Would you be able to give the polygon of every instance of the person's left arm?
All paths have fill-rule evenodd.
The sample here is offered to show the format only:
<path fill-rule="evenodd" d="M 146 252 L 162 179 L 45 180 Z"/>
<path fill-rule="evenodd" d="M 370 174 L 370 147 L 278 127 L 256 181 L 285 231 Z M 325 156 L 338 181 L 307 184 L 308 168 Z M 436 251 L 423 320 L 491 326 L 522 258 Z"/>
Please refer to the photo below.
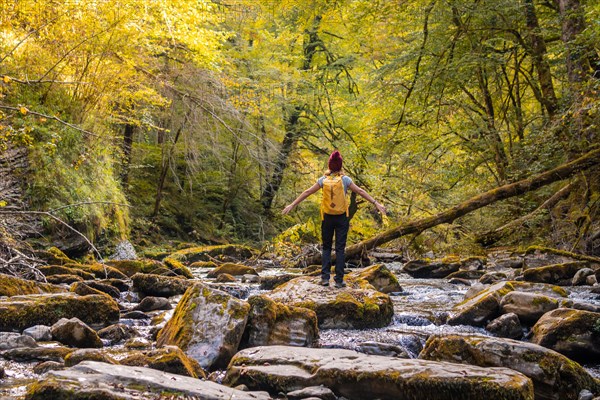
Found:
<path fill-rule="evenodd" d="M 316 182 L 314 185 L 307 189 L 303 192 L 291 203 L 282 210 L 282 215 L 286 215 L 297 205 L 307 198 L 307 197 L 316 192 L 320 189 L 320 185 Z"/>

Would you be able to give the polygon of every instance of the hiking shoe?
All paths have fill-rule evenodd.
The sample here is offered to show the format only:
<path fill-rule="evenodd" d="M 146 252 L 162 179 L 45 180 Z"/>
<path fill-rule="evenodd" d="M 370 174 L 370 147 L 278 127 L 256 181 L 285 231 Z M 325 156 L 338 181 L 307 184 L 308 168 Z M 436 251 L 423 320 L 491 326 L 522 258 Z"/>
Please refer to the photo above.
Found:
<path fill-rule="evenodd" d="M 346 283 L 342 281 L 343 282 L 335 282 L 335 287 L 338 288 L 343 288 L 347 286 L 347 284 Z"/>
<path fill-rule="evenodd" d="M 320 283 L 321 286 L 329 286 L 329 281 L 324 279 L 322 279 Z"/>

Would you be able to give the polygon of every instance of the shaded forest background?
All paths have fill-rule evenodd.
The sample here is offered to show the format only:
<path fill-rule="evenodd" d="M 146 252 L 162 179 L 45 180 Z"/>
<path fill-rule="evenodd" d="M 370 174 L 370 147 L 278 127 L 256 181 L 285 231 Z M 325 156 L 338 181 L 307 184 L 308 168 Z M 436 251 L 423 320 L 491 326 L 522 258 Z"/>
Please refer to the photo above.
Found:
<path fill-rule="evenodd" d="M 89 251 L 91 243 L 106 254 L 118 241 L 128 238 L 139 247 L 181 246 L 190 243 L 244 242 L 292 254 L 303 244 L 319 242 L 319 197 L 313 196 L 287 218 L 279 211 L 324 172 L 329 153 L 336 148 L 343 154 L 346 173 L 387 207 L 390 215 L 382 220 L 371 205 L 353 198 L 351 244 L 367 239 L 389 228 L 430 217 L 483 192 L 527 178 L 569 162 L 597 148 L 600 119 L 600 3 L 590 0 L 443 0 L 367 1 L 178 0 L 164 1 L 128 0 L 0 0 L 0 228 L 5 246 L 27 240 L 35 246 L 55 245 L 75 256 Z M 600 169 L 593 165 L 526 194 L 508 199 L 390 243 L 411 252 L 479 252 L 483 246 L 541 244 L 600 256 Z"/>

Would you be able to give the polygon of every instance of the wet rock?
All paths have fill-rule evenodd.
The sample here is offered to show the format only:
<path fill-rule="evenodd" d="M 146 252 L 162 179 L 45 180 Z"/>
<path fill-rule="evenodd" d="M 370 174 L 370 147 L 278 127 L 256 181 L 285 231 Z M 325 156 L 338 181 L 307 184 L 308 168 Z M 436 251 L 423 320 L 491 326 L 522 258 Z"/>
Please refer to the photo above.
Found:
<path fill-rule="evenodd" d="M 50 361 L 45 361 L 35 365 L 33 368 L 33 372 L 39 375 L 41 375 L 49 371 L 56 370 L 60 370 L 65 368 L 65 366 L 63 362 Z"/>
<path fill-rule="evenodd" d="M 114 252 L 109 258 L 113 260 L 134 260 L 138 258 L 137 254 L 134 247 L 129 240 L 123 240 L 116 245 Z"/>
<path fill-rule="evenodd" d="M 148 340 L 144 338 L 140 337 L 135 337 L 130 339 L 124 344 L 125 348 L 132 349 L 144 349 L 148 348 L 152 346 L 152 343 Z"/>
<path fill-rule="evenodd" d="M 191 271 L 181 261 L 168 257 L 162 260 L 165 265 L 169 270 L 169 273 L 162 275 L 174 276 L 172 275 L 181 276 L 189 279 L 193 279 L 194 277 Z"/>
<path fill-rule="evenodd" d="M 47 294 L 22 296 L 0 299 L 0 330 L 5 331 L 15 330 L 20 331 L 35 325 L 52 325 L 62 318 L 78 318 L 92 327 L 103 327 L 119 321 L 119 311 L 117 303 L 107 295 L 92 295 L 82 296 L 72 293 L 60 293 L 58 294 Z"/>
<path fill-rule="evenodd" d="M 83 349 L 78 349 L 69 354 L 65 356 L 65 366 L 70 367 L 78 364 L 84 361 L 97 361 L 115 365 L 120 363 L 107 354 L 102 350 L 87 348 Z"/>
<path fill-rule="evenodd" d="M 187 248 L 176 252 L 171 255 L 172 258 L 183 262 L 192 263 L 198 261 L 210 261 L 215 259 L 220 260 L 227 261 L 242 260 L 250 258 L 255 255 L 256 251 L 246 246 L 229 244 L 228 245 L 208 246 Z"/>
<path fill-rule="evenodd" d="M 383 293 L 402 292 L 402 289 L 396 277 L 387 267 L 382 264 L 376 264 L 359 271 L 348 273 L 348 279 L 353 279 L 364 280 L 368 282 L 378 291 Z"/>
<path fill-rule="evenodd" d="M 168 310 L 172 308 L 171 303 L 165 298 L 161 297 L 147 296 L 133 309 L 145 312 L 157 310 Z"/>
<path fill-rule="evenodd" d="M 77 294 L 81 296 L 92 295 L 98 295 L 107 296 L 107 294 L 97 289 L 93 288 L 85 283 L 83 282 L 76 282 L 70 285 L 70 291 Z"/>
<path fill-rule="evenodd" d="M 49 266 L 41 266 L 38 268 L 43 275 L 49 280 L 53 277 L 62 276 L 78 276 L 86 280 L 94 279 L 94 274 L 82 270 L 77 268 L 72 268 L 60 265 L 51 265 Z M 75 265 L 74 264 L 69 265 Z"/>
<path fill-rule="evenodd" d="M 502 338 L 519 339 L 523 337 L 523 329 L 520 322 L 519 317 L 514 313 L 506 313 L 497 318 L 492 321 L 486 326 L 486 330 L 495 335 Z"/>
<path fill-rule="evenodd" d="M 236 282 L 236 278 L 232 275 L 225 273 L 221 273 L 216 277 L 215 282 L 221 283 L 225 283 Z"/>
<path fill-rule="evenodd" d="M 121 293 L 130 290 L 130 284 L 128 280 L 118 279 L 113 278 L 111 279 L 96 279 L 96 282 L 112 286 L 121 292 Z"/>
<path fill-rule="evenodd" d="M 576 400 L 580 391 L 584 389 L 591 389 L 595 391 L 600 387 L 595 379 L 578 364 L 558 353 L 535 344 L 506 339 L 467 335 L 434 335 L 428 339 L 427 343 L 419 358 L 430 360 L 454 362 L 485 367 L 507 367 L 519 372 L 530 378 L 533 382 L 536 400 Z"/>
<path fill-rule="evenodd" d="M 238 299 L 246 299 L 249 295 L 250 289 L 247 285 L 222 283 L 207 282 L 205 285 L 213 289 L 219 290 L 225 292 L 234 297 Z"/>
<path fill-rule="evenodd" d="M 50 326 L 41 325 L 37 325 L 28 328 L 23 331 L 23 335 L 27 335 L 32 337 L 36 341 L 52 341 L 52 335 Z"/>
<path fill-rule="evenodd" d="M 216 263 L 212 261 L 198 261 L 190 263 L 189 266 L 190 269 L 213 269 L 217 267 Z"/>
<path fill-rule="evenodd" d="M 99 291 L 107 294 L 113 298 L 119 299 L 120 297 L 120 290 L 108 284 L 97 281 L 91 280 L 93 281 L 85 281 L 84 283 L 90 287 Z"/>
<path fill-rule="evenodd" d="M 100 362 L 86 361 L 65 370 L 48 372 L 41 381 L 31 384 L 28 388 L 27 400 L 67 399 L 72 400 L 107 399 L 125 399 L 123 392 L 127 394 L 126 398 L 149 399 L 158 398 L 167 393 L 174 393 L 182 397 L 221 400 L 237 399 L 242 400 L 267 400 L 271 397 L 263 392 L 244 392 L 211 382 L 185 376 L 172 374 L 148 368 L 106 364 Z"/>
<path fill-rule="evenodd" d="M 130 319 L 139 320 L 150 319 L 151 317 L 142 311 L 134 310 L 135 311 L 131 311 L 123 313 L 121 317 L 123 319 Z"/>
<path fill-rule="evenodd" d="M 22 347 L 37 347 L 36 341 L 31 337 L 26 335 L 22 335 L 18 333 L 6 332 L 0 332 L 0 350 L 4 350 Z"/>
<path fill-rule="evenodd" d="M 534 268 L 557 264 L 569 263 L 579 261 L 584 261 L 589 262 L 600 268 L 600 259 L 557 249 L 541 247 L 542 246 L 531 246 L 526 251 L 523 257 L 524 259 L 524 269 Z"/>
<path fill-rule="evenodd" d="M 587 281 L 589 276 L 594 276 L 594 270 L 590 268 L 582 268 L 576 272 L 572 280 L 572 286 L 587 285 Z"/>
<path fill-rule="evenodd" d="M 448 279 L 466 279 L 475 280 L 481 278 L 484 274 L 485 272 L 481 270 L 465 270 L 459 269 L 459 270 L 450 274 L 445 278 Z"/>
<path fill-rule="evenodd" d="M 70 268 L 83 271 L 93 275 L 92 278 L 85 278 L 89 280 L 94 277 L 100 279 L 127 279 L 127 276 L 121 272 L 117 269 L 105 264 L 96 263 L 92 264 L 65 264 L 64 267 Z"/>
<path fill-rule="evenodd" d="M 82 282 L 85 280 L 81 276 L 68 274 L 61 274 L 57 275 L 51 275 L 46 277 L 47 282 L 51 284 L 67 284 L 69 285 L 75 282 Z"/>
<path fill-rule="evenodd" d="M 220 274 L 224 273 L 235 276 L 239 276 L 248 274 L 255 275 L 259 275 L 254 268 L 240 264 L 227 263 L 220 265 L 211 271 L 207 274 L 207 278 L 215 278 Z"/>
<path fill-rule="evenodd" d="M 298 277 L 278 287 L 269 294 L 269 298 L 284 304 L 307 308 L 315 311 L 320 328 L 370 328 L 388 326 L 393 315 L 393 307 L 390 297 L 386 294 L 376 291 L 366 280 L 354 279 L 348 279 L 348 287 L 341 289 L 319 286 L 319 277 Z"/>
<path fill-rule="evenodd" d="M 52 265 L 61 265 L 76 262 L 71 259 L 61 250 L 56 247 L 51 247 L 46 250 L 40 250 L 35 252 L 36 256 L 41 259 Z"/>
<path fill-rule="evenodd" d="M 266 346 L 242 350 L 232 359 L 223 382 L 228 385 L 244 384 L 252 389 L 258 386 L 267 390 L 271 393 L 288 392 L 321 384 L 329 388 L 336 394 L 351 400 L 358 399 L 404 400 L 424 398 L 425 393 L 428 400 L 455 399 L 468 400 L 483 399 L 533 399 L 533 387 L 530 379 L 519 373 L 507 368 L 488 368 L 450 363 L 421 360 L 392 358 L 361 354 L 350 350 L 275 346 Z"/>
<path fill-rule="evenodd" d="M 402 271 L 410 275 L 415 278 L 423 278 L 427 279 L 432 278 L 445 278 L 452 273 L 458 271 L 460 267 L 460 263 L 456 262 L 451 262 L 449 263 L 440 261 L 418 260 L 412 260 L 402 266 Z"/>
<path fill-rule="evenodd" d="M 257 275 L 248 274 L 244 274 L 243 276 L 242 274 L 241 282 L 244 283 L 260 283 L 261 277 Z"/>
<path fill-rule="evenodd" d="M 139 336 L 139 332 L 133 327 L 124 324 L 118 323 L 120 324 L 114 324 L 102 329 L 97 332 L 99 337 L 110 342 L 111 346 L 125 340 L 129 339 L 133 337 Z"/>
<path fill-rule="evenodd" d="M 460 278 L 450 278 L 448 281 L 449 283 L 459 285 L 470 286 L 471 284 L 469 280 Z"/>
<path fill-rule="evenodd" d="M 479 282 L 483 284 L 491 284 L 502 281 L 506 281 L 508 278 L 507 274 L 502 272 L 496 271 L 491 271 L 486 273 L 479 278 Z"/>
<path fill-rule="evenodd" d="M 532 330 L 533 335 L 531 339 L 532 342 L 559 352 L 574 360 L 584 362 L 598 362 L 600 359 L 600 313 L 564 308 L 559 308 L 543 315 L 534 326 Z"/>
<path fill-rule="evenodd" d="M 51 328 L 53 338 L 61 343 L 74 347 L 81 348 L 98 348 L 103 347 L 102 341 L 94 330 L 77 318 L 68 319 L 64 318 L 55 323 Z"/>
<path fill-rule="evenodd" d="M 321 385 L 322 386 L 312 386 L 290 392 L 286 394 L 287 399 L 292 400 L 298 400 L 314 398 L 314 399 L 329 400 L 337 400 L 337 396 L 329 389 Z"/>
<path fill-rule="evenodd" d="M 163 275 L 169 275 L 169 269 L 163 262 L 150 259 L 132 259 L 127 260 L 109 260 L 105 263 L 116 269 L 128 277 L 131 277 L 137 273 L 141 273 Z"/>
<path fill-rule="evenodd" d="M 593 400 L 594 398 L 594 397 L 593 393 L 586 389 L 584 389 L 579 393 L 578 400 Z"/>
<path fill-rule="evenodd" d="M 524 281 L 554 284 L 561 284 L 570 285 L 575 274 L 581 269 L 589 267 L 589 263 L 582 261 L 575 261 L 577 262 L 572 262 L 560 264 L 556 264 L 527 269 L 523 271 Z"/>
<path fill-rule="evenodd" d="M 0 296 L 11 296 L 24 295 L 48 293 L 55 293 L 64 292 L 68 291 L 64 287 L 35 281 L 27 280 L 12 276 L 0 273 Z"/>
<path fill-rule="evenodd" d="M 288 274 L 280 274 L 276 275 L 270 276 L 265 276 L 261 277 L 261 280 L 259 290 L 272 290 L 280 285 L 298 277 L 300 275 Z"/>
<path fill-rule="evenodd" d="M 361 353 L 373 355 L 383 356 L 390 357 L 407 358 L 411 358 L 407 351 L 401 347 L 391 344 L 387 343 L 373 342 L 363 342 L 358 344 L 355 348 L 355 350 Z"/>
<path fill-rule="evenodd" d="M 265 295 L 251 297 L 248 301 L 251 307 L 245 334 L 246 339 L 241 347 L 251 347 L 269 345 L 311 346 L 318 338 L 317 318 L 315 312 L 306 308 L 289 306 L 273 301 Z"/>
<path fill-rule="evenodd" d="M 58 347 L 37 347 L 29 348 L 21 347 L 7 350 L 2 352 L 2 355 L 5 359 L 19 362 L 46 361 L 64 362 L 64 357 L 75 350 L 75 349 L 60 346 Z"/>
<path fill-rule="evenodd" d="M 506 257 L 508 258 L 503 258 L 495 260 L 495 264 L 498 268 L 503 269 L 518 269 L 522 268 L 524 263 L 523 258 L 519 257 Z"/>
<path fill-rule="evenodd" d="M 526 292 L 534 292 L 545 293 L 555 297 L 563 296 L 566 297 L 568 293 L 563 289 L 556 286 L 513 281 L 499 282 L 486 288 L 477 294 L 454 306 L 452 313 L 447 322 L 450 325 L 459 325 L 463 324 L 468 325 L 483 326 L 500 315 L 501 309 L 500 302 L 505 295 L 516 290 Z"/>
<path fill-rule="evenodd" d="M 595 275 L 591 275 L 586 277 L 586 285 L 593 286 L 597 284 L 598 283 L 597 279 Z"/>
<path fill-rule="evenodd" d="M 166 347 L 148 351 L 136 351 L 126 357 L 119 362 L 123 365 L 147 367 L 161 371 L 175 374 L 188 376 L 196 378 L 206 379 L 206 373 L 197 361 L 187 356 L 182 350 L 175 346 L 164 346 Z"/>
<path fill-rule="evenodd" d="M 250 305 L 246 302 L 239 300 L 224 292 L 210 288 L 200 283 L 196 283 L 188 289 L 178 304 L 171 319 L 159 333 L 157 339 L 157 346 L 175 345 L 182 349 L 188 356 L 198 361 L 203 368 L 208 369 L 224 368 L 237 350 L 245 328 L 250 309 Z"/>
<path fill-rule="evenodd" d="M 146 296 L 150 296 L 169 297 L 184 293 L 194 282 L 178 277 L 170 277 L 152 274 L 145 274 L 139 273 L 132 276 L 133 286 L 133 290 L 134 290 Z"/>
<path fill-rule="evenodd" d="M 504 296 L 500 303 L 501 311 L 503 314 L 508 313 L 512 313 L 516 314 L 521 322 L 529 326 L 531 326 L 544 314 L 559 307 L 560 303 L 558 299 L 539 294 L 516 291 L 512 291 Z"/>

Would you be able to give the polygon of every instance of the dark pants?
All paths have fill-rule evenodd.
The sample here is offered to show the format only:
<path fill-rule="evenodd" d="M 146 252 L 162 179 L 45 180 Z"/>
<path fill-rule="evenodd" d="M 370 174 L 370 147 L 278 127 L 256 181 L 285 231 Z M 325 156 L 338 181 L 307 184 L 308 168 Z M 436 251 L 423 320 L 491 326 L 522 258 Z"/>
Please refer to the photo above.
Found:
<path fill-rule="evenodd" d="M 335 249 L 336 253 L 335 270 L 335 281 L 340 283 L 343 282 L 345 261 L 345 249 L 349 227 L 349 220 L 346 214 L 334 215 L 324 214 L 321 228 L 322 234 L 322 269 L 321 276 L 323 280 L 329 281 L 330 277 L 332 245 L 334 233 L 335 233 Z"/>

